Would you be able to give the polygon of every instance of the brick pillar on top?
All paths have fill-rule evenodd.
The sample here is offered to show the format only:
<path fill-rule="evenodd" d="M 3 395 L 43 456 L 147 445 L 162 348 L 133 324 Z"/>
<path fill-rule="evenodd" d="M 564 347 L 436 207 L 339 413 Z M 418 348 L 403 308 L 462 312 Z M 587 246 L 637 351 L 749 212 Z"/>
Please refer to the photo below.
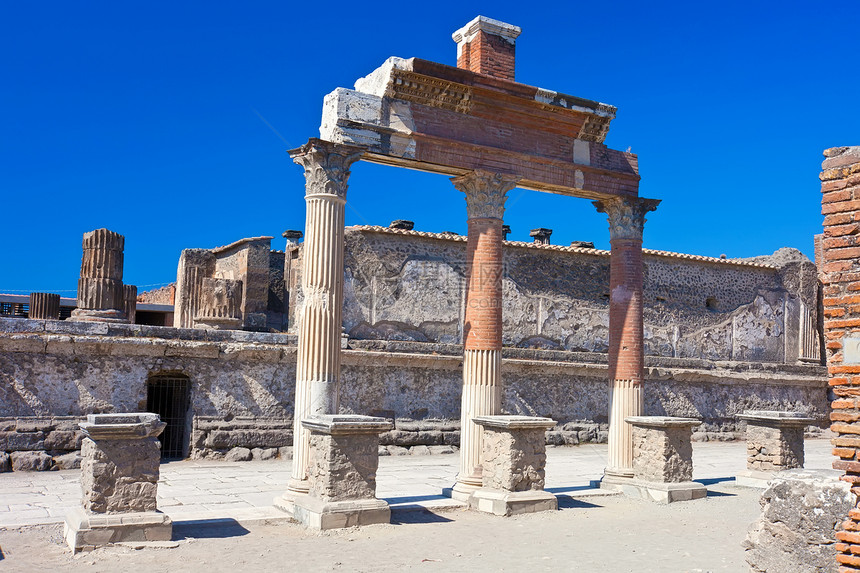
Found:
<path fill-rule="evenodd" d="M 306 145 L 289 153 L 294 161 L 304 167 L 306 183 L 306 220 L 302 285 L 304 303 L 299 325 L 295 400 L 293 470 L 287 493 L 308 493 L 307 473 L 310 432 L 302 426 L 302 420 L 317 415 L 338 414 L 338 388 L 340 376 L 343 293 L 344 213 L 350 165 L 361 157 L 361 150 L 312 138 Z M 289 498 L 286 503 L 275 503 L 290 512 Z"/>
<path fill-rule="evenodd" d="M 482 428 L 472 421 L 477 416 L 497 415 L 501 413 L 501 384 L 503 236 L 502 226 L 506 193 L 517 185 L 518 177 L 480 171 L 476 171 L 460 177 L 452 178 L 453 185 L 466 195 L 468 221 L 465 316 L 464 332 L 463 388 L 461 406 L 460 464 L 457 481 L 451 493 L 453 498 L 465 500 L 482 485 L 481 455 L 482 447 Z"/>
<path fill-rule="evenodd" d="M 515 41 L 522 31 L 519 27 L 482 16 L 478 16 L 461 28 L 454 32 L 452 36 L 457 45 L 457 67 L 478 73 L 513 81 L 515 76 Z"/>
<path fill-rule="evenodd" d="M 624 418 L 643 415 L 643 322 L 642 301 L 643 279 L 642 244 L 645 213 L 655 210 L 660 200 L 633 198 L 614 198 L 593 202 L 598 211 L 608 214 L 611 248 L 610 270 L 609 359 L 610 406 L 609 411 L 609 464 L 605 471 L 608 478 L 633 478 L 633 429 Z"/>
<path fill-rule="evenodd" d="M 822 183 L 822 213 L 824 217 L 824 234 L 820 269 L 823 286 L 824 326 L 825 345 L 830 384 L 834 397 L 832 404 L 831 429 L 838 436 L 832 440 L 833 452 L 839 459 L 832 464 L 834 468 L 845 472 L 841 479 L 850 483 L 855 496 L 860 495 L 860 146 L 854 147 L 839 147 L 826 150 L 820 178 Z M 836 533 L 836 558 L 840 565 L 839 572 L 860 571 L 860 511 L 855 498 L 855 507 L 849 511 L 841 530 Z"/>

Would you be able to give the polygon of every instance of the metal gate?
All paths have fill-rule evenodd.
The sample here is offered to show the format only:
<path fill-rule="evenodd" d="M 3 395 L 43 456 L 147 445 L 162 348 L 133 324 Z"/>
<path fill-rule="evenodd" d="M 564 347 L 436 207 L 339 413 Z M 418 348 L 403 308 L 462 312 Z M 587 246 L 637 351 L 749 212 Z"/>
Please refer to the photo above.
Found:
<path fill-rule="evenodd" d="M 149 379 L 147 386 L 147 411 L 159 414 L 161 420 L 167 424 L 160 438 L 162 459 L 173 459 L 182 458 L 186 455 L 187 443 L 187 416 L 189 404 L 189 380 L 186 376 L 178 375 L 157 375 Z"/>

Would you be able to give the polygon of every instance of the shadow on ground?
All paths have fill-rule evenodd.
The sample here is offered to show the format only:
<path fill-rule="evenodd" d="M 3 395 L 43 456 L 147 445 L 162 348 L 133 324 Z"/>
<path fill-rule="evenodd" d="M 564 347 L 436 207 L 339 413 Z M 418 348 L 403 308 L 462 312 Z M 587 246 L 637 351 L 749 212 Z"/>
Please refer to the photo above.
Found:
<path fill-rule="evenodd" d="M 398 510 L 392 511 L 390 523 L 394 525 L 413 524 L 424 524 L 435 523 L 452 522 L 453 520 L 426 509 L 407 509 L 405 510 Z"/>
<path fill-rule="evenodd" d="M 173 540 L 178 540 L 191 538 L 202 539 L 212 539 L 238 537 L 246 535 L 250 532 L 234 519 L 226 518 L 220 519 L 185 521 L 174 522 L 173 527 Z"/>

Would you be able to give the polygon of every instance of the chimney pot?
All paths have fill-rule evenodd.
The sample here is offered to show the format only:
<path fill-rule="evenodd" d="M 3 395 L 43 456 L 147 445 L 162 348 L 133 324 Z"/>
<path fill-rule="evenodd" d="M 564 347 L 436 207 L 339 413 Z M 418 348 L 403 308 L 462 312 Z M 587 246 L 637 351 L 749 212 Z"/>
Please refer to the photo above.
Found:
<path fill-rule="evenodd" d="M 550 237 L 552 233 L 552 229 L 542 228 L 538 228 L 530 231 L 530 236 L 534 238 L 534 243 L 549 245 L 550 243 Z"/>

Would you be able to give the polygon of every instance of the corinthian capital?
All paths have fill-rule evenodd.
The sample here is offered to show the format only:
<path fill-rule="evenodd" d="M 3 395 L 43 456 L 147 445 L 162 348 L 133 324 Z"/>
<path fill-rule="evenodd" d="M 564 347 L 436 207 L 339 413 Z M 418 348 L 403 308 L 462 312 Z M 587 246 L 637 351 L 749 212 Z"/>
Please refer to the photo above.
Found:
<path fill-rule="evenodd" d="M 617 197 L 593 202 L 598 212 L 607 213 L 609 222 L 610 239 L 631 239 L 642 240 L 646 213 L 655 210 L 660 202 L 659 200 L 636 197 Z"/>
<path fill-rule="evenodd" d="M 312 138 L 308 143 L 297 149 L 288 151 L 294 162 L 304 167 L 306 182 L 306 195 L 326 194 L 345 199 L 347 190 L 347 183 L 352 163 L 359 159 L 363 152 L 360 148 L 328 142 L 320 139 Z"/>
<path fill-rule="evenodd" d="M 505 194 L 516 186 L 520 178 L 516 176 L 477 170 L 462 176 L 451 178 L 452 182 L 457 189 L 465 193 L 466 197 L 468 218 L 494 218 L 503 219 L 504 211 L 504 204 L 507 198 Z"/>

